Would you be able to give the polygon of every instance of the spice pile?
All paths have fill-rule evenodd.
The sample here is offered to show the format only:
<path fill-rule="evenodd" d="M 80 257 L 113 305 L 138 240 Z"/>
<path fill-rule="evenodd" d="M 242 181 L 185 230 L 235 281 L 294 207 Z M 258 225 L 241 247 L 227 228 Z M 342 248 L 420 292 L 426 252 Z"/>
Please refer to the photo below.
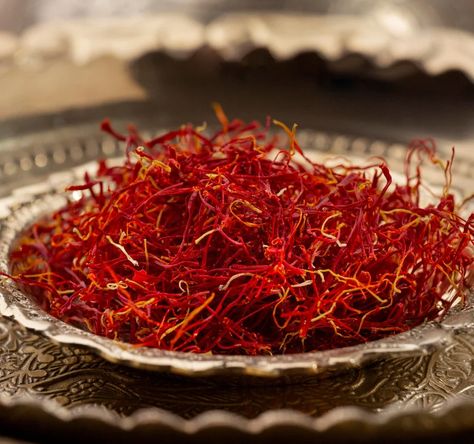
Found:
<path fill-rule="evenodd" d="M 186 126 L 145 142 L 134 129 L 127 135 L 120 135 L 104 120 L 102 128 L 124 143 L 126 158 L 119 167 L 100 161 L 96 177 L 85 176 L 84 183 L 67 189 L 82 195 L 77 201 L 71 197 L 67 206 L 33 225 L 10 255 L 13 278 L 29 289 L 52 315 L 96 334 L 142 346 L 185 352 L 231 354 L 279 354 L 329 349 L 368 341 L 401 332 L 448 311 L 454 299 L 442 297 L 452 287 L 461 299 L 473 261 L 474 214 L 464 221 L 449 191 L 452 159 L 442 163 L 430 142 L 417 141 L 407 152 L 405 184 L 393 184 L 390 170 L 380 158 L 371 167 L 341 166 L 330 168 L 307 159 L 297 143 L 294 131 L 277 122 L 288 134 L 288 147 L 280 148 L 287 137 L 269 137 L 267 127 L 236 120 L 229 122 L 220 110 L 221 130 L 209 138 L 193 126 Z M 420 165 L 424 162 L 439 164 L 444 170 L 447 185 L 434 204 L 420 207 Z"/>

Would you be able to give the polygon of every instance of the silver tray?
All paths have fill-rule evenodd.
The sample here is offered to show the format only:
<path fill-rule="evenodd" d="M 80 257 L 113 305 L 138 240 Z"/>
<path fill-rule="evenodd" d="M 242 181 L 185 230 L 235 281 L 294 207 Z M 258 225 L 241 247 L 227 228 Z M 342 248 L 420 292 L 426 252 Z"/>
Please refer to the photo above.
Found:
<path fill-rule="evenodd" d="M 12 281 L 4 279 L 0 284 L 0 314 L 11 317 L 24 326 L 38 332 L 60 344 L 74 344 L 90 348 L 109 361 L 138 368 L 175 373 L 190 376 L 219 375 L 247 375 L 255 377 L 298 377 L 346 370 L 388 357 L 428 354 L 437 348 L 445 347 L 453 343 L 456 332 L 474 323 L 474 300 L 470 299 L 462 310 L 453 310 L 440 321 L 428 322 L 404 333 L 359 345 L 331 350 L 297 354 L 267 356 L 215 355 L 175 352 L 149 348 L 137 348 L 132 345 L 98 336 L 67 324 L 43 311 L 33 299 L 18 288 Z M 79 165 L 68 174 L 58 173 L 47 176 L 45 181 L 28 187 L 17 189 L 14 195 L 6 198 L 6 215 L 0 219 L 0 271 L 8 273 L 10 252 L 17 238 L 35 221 L 49 212 L 57 210 L 66 204 L 65 186 L 82 181 L 79 173 L 87 169 L 87 165 Z M 360 141 L 354 144 L 350 136 L 346 136 L 348 143 L 343 147 L 330 141 L 335 138 L 313 130 L 300 130 L 300 142 L 308 154 L 319 157 L 341 155 L 350 159 L 356 154 L 360 158 L 361 152 L 368 157 L 377 154 L 373 144 L 366 140 L 367 146 L 363 146 Z M 400 145 L 385 144 L 383 155 L 390 166 L 400 165 Z M 121 148 L 110 138 L 101 137 L 97 140 L 93 139 L 102 149 L 108 148 L 111 152 Z M 58 146 L 37 156 L 36 160 L 58 159 Z M 443 174 L 437 175 L 433 168 L 425 176 L 427 182 L 436 185 L 443 178 Z M 329 142 L 323 151 L 319 146 L 321 137 L 325 137 Z M 84 145 L 86 141 L 78 139 L 76 143 L 78 147 Z"/>
<path fill-rule="evenodd" d="M 310 440 L 318 439 L 338 442 L 350 436 L 360 440 L 389 441 L 416 437 L 471 436 L 474 426 L 472 411 L 474 404 L 474 326 L 461 315 L 448 326 L 445 347 L 417 356 L 395 356 L 389 353 L 380 361 L 362 368 L 353 368 L 332 377 L 302 376 L 296 384 L 287 384 L 288 380 L 270 379 L 257 385 L 247 378 L 186 377 L 136 370 L 105 362 L 87 347 L 55 343 L 41 333 L 32 331 L 7 318 L 0 318 L 0 428 L 2 433 L 28 440 L 76 437 L 77 441 L 103 436 L 154 442 L 158 433 L 165 443 L 174 439 L 219 442 L 238 439 L 280 442 L 290 436 Z M 74 167 L 102 154 L 116 157 L 119 148 L 99 136 L 95 123 L 101 116 L 113 114 L 114 121 L 125 122 L 132 113 L 134 121 L 147 127 L 173 123 L 152 112 L 141 104 L 123 104 L 112 108 L 92 109 L 11 121 L 0 125 L 0 194 L 4 204 L 22 200 L 26 207 L 33 195 L 74 179 Z M 403 158 L 403 141 L 368 132 L 346 134 L 340 130 L 323 131 L 319 129 L 306 132 L 323 153 L 333 149 L 340 152 L 350 147 L 359 155 L 375 151 L 383 155 L 392 150 L 394 160 Z M 473 156 L 461 153 L 455 175 L 459 190 L 473 190 Z M 5 218 L 9 213 L 5 205 L 0 210 Z M 443 142 L 441 148 L 448 150 L 450 144 Z"/>

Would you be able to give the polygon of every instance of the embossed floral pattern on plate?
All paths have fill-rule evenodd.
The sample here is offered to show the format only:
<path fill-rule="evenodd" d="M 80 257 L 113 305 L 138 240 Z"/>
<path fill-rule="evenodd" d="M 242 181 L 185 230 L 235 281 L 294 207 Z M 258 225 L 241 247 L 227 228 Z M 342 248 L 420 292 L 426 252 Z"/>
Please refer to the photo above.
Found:
<path fill-rule="evenodd" d="M 22 292 L 10 281 L 4 279 L 0 295 L 0 314 L 12 317 L 24 326 L 39 332 L 61 344 L 74 344 L 88 347 L 110 361 L 139 368 L 169 372 L 190 376 L 218 375 L 248 375 L 254 377 L 290 377 L 320 374 L 353 368 L 378 360 L 390 357 L 428 354 L 437 349 L 453 344 L 456 333 L 474 323 L 474 310 L 471 299 L 463 310 L 455 309 L 440 322 L 430 322 L 398 335 L 356 346 L 326 351 L 267 357 L 203 355 L 144 348 L 137 349 L 130 345 L 97 336 L 70 326 L 42 311 L 32 299 Z M 2 229 L 0 236 L 0 269 L 7 273 L 10 248 L 20 233 L 33 221 L 53 209 L 61 207 L 65 202 L 63 192 L 65 182 L 51 176 L 49 181 L 29 187 L 28 190 L 9 199 L 10 208 L 1 221 Z M 323 154 L 334 153 L 349 155 L 361 152 L 360 139 L 356 144 L 347 143 L 343 154 L 338 144 L 329 145 Z M 306 148 L 316 155 L 323 155 L 316 151 L 320 138 L 313 133 L 301 131 L 301 138 Z M 398 160 L 391 157 L 390 144 L 386 144 L 385 156 L 389 162 Z M 374 144 L 367 140 L 363 150 L 368 156 Z M 432 181 L 435 185 L 439 179 L 433 176 Z M 74 179 L 68 175 L 66 182 Z M 80 166 L 75 172 L 83 170 Z"/>

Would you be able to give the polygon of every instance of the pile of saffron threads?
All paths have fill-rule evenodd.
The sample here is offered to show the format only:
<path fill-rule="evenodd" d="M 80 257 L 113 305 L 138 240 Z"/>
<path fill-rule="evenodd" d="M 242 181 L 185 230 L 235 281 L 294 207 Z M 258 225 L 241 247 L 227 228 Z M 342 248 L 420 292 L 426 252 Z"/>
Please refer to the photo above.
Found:
<path fill-rule="evenodd" d="M 11 273 L 16 282 L 27 288 L 50 314 L 92 333 L 141 346 L 195 353 L 260 355 L 305 352 L 348 346 L 402 332 L 445 313 L 455 300 L 466 300 L 465 288 L 473 263 L 474 214 L 463 220 L 450 190 L 452 158 L 446 162 L 438 158 L 432 141 L 417 141 L 407 150 L 405 183 L 394 185 L 389 167 L 379 158 L 370 167 L 342 166 L 331 168 L 307 159 L 297 142 L 294 131 L 275 121 L 288 134 L 275 138 L 256 122 L 229 121 L 219 109 L 222 129 L 207 138 L 201 130 L 187 125 L 150 140 L 143 140 L 134 128 L 125 136 L 115 131 L 106 119 L 101 128 L 123 143 L 126 155 L 120 167 L 100 161 L 96 177 L 85 175 L 84 184 L 68 187 L 70 197 L 67 206 L 33 225 L 20 240 L 11 255 Z M 424 163 L 437 165 L 443 169 L 447 185 L 431 205 L 419 206 L 423 184 L 419 166 Z M 450 288 L 457 294 L 456 298 L 444 296 Z M 74 191 L 82 195 L 78 200 L 71 197 Z"/>

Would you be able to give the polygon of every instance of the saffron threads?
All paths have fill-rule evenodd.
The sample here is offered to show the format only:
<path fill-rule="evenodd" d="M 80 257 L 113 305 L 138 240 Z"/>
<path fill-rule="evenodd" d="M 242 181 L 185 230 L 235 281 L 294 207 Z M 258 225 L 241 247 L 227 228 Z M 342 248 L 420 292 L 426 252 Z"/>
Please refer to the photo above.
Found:
<path fill-rule="evenodd" d="M 222 129 L 210 137 L 189 125 L 145 141 L 133 130 L 125 136 L 115 131 L 106 119 L 101 127 L 124 144 L 127 153 L 122 164 L 114 167 L 101 160 L 96 177 L 85 176 L 84 183 L 67 189 L 82 192 L 82 197 L 33 225 L 20 240 L 11 255 L 12 277 L 36 296 L 44 308 L 54 316 L 93 333 L 140 346 L 187 352 L 226 354 L 278 354 L 330 349 L 374 340 L 406 330 L 445 313 L 455 301 L 463 300 L 473 260 L 474 215 L 463 220 L 450 190 L 452 158 L 445 162 L 438 158 L 432 141 L 417 141 L 408 149 L 404 184 L 393 184 L 390 168 L 380 158 L 370 167 L 345 166 L 329 167 L 312 161 L 303 153 L 292 130 L 277 121 L 289 137 L 288 147 L 281 146 L 287 136 L 277 139 L 268 135 L 268 126 L 228 119 L 218 108 Z M 423 183 L 419 167 L 424 163 L 438 164 L 446 176 L 445 188 L 432 204 L 421 206 Z"/>

